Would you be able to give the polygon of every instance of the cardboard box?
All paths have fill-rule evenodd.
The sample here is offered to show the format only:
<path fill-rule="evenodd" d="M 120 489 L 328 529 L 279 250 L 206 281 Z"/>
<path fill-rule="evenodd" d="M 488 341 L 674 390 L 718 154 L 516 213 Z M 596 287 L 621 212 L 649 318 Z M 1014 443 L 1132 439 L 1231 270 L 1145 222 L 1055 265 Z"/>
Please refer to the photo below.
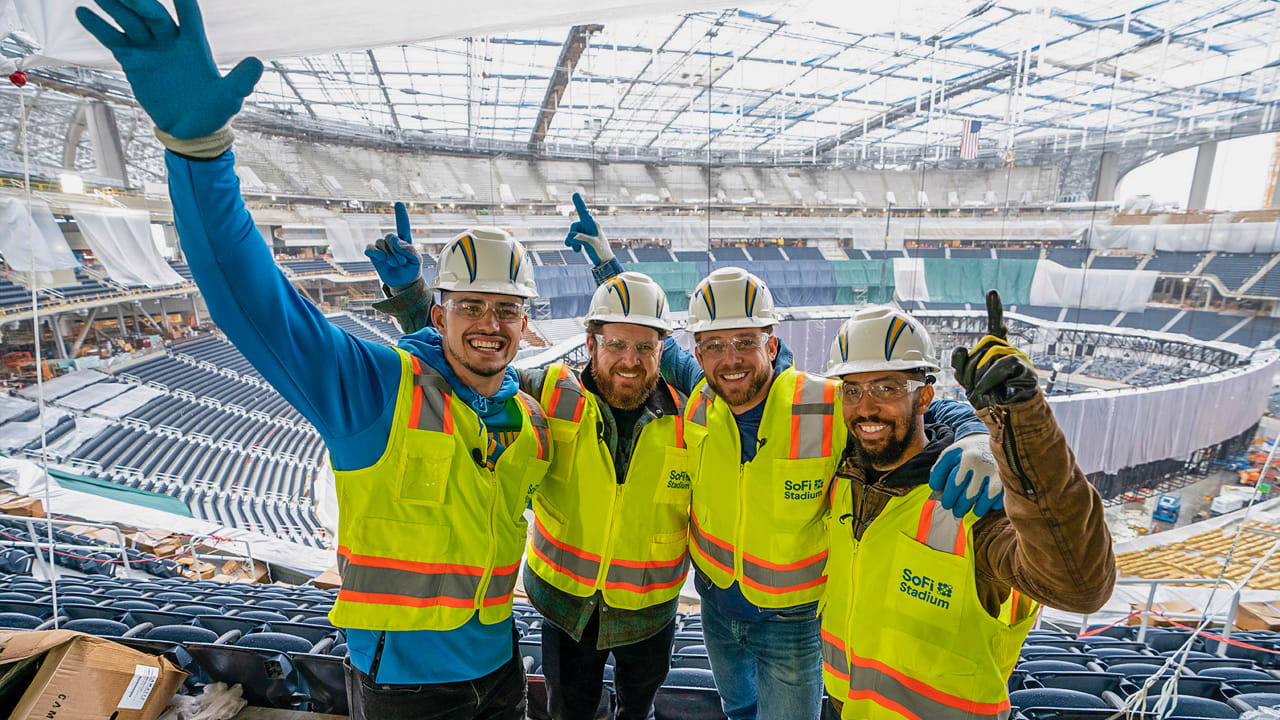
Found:
<path fill-rule="evenodd" d="M 212 579 L 215 574 L 217 574 L 217 569 L 211 564 L 203 561 L 199 561 L 197 566 L 190 556 L 182 556 L 174 559 L 174 561 L 185 568 L 182 572 L 183 576 L 189 579 L 196 580 L 205 580 Z"/>
<path fill-rule="evenodd" d="M 1180 623 L 1185 625 L 1190 623 L 1192 619 L 1178 616 L 1201 615 L 1201 610 L 1183 601 L 1174 600 L 1160 603 L 1154 603 L 1151 611 L 1171 616 Z M 1148 618 L 1148 626 L 1157 626 L 1170 627 L 1171 623 L 1167 620 L 1158 616 L 1153 615 Z M 1137 615 L 1127 620 L 1126 625 L 1142 625 L 1142 615 Z M 1140 611 L 1145 608 L 1145 604 L 1130 604 L 1131 611 Z"/>
<path fill-rule="evenodd" d="M 0 513 L 17 516 L 28 517 L 44 517 L 42 502 L 38 499 L 12 493 L 2 493 L 0 497 Z"/>
<path fill-rule="evenodd" d="M 1254 602 L 1240 602 L 1236 618 L 1236 627 L 1243 630 L 1280 630 L 1280 602 L 1274 603 L 1262 601 Z"/>
<path fill-rule="evenodd" d="M 46 631 L 0 631 L 0 711 L 12 720 L 101 720 L 109 717 L 115 720 L 153 720 L 161 714 L 187 675 L 165 657 L 148 655 L 108 640 L 66 630 Z"/>
<path fill-rule="evenodd" d="M 341 578 L 335 565 L 322 573 L 313 580 L 313 585 L 318 588 L 323 589 L 332 589 L 341 587 Z"/>
<path fill-rule="evenodd" d="M 221 567 L 221 574 L 240 579 L 241 581 L 262 584 L 270 584 L 269 569 L 265 563 L 255 560 L 251 570 L 244 561 L 228 560 Z"/>
<path fill-rule="evenodd" d="M 149 529 L 130 534 L 126 539 L 128 545 L 153 555 L 165 557 L 175 554 L 182 548 L 182 542 L 169 531 L 162 529 Z"/>

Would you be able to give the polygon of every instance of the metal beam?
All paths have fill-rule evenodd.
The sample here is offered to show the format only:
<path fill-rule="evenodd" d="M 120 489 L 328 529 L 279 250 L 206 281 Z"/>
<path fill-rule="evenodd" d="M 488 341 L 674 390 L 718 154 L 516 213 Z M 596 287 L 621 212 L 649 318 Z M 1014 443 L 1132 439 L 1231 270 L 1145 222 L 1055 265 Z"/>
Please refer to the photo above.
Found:
<path fill-rule="evenodd" d="M 305 98 L 294 84 L 286 71 L 278 61 L 271 61 L 272 68 L 279 74 L 283 81 L 295 95 L 304 108 L 311 117 L 319 119 L 317 115 L 307 99 Z"/>
<path fill-rule="evenodd" d="M 387 86 L 372 49 L 366 51 L 373 71 L 378 80 L 381 89 L 393 124 L 398 131 L 402 129 L 395 109 L 395 105 L 390 96 Z"/>
<path fill-rule="evenodd" d="M 536 151 L 543 147 L 547 132 L 550 127 L 561 98 L 568 85 L 572 74 L 588 43 L 590 35 L 599 32 L 603 29 L 603 25 L 576 25 L 571 28 L 563 45 L 534 126 L 529 143 L 530 149 Z"/>
<path fill-rule="evenodd" d="M 82 327 L 77 336 L 70 351 L 70 356 L 73 358 L 77 357 L 80 350 L 89 333 L 92 329 L 100 308 L 95 307 L 90 309 Z"/>

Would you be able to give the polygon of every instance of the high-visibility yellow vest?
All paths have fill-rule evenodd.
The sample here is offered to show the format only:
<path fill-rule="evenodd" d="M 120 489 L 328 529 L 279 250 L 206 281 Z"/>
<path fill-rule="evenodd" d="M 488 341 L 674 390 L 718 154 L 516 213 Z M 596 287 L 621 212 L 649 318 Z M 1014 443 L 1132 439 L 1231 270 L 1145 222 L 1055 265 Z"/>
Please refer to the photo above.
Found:
<path fill-rule="evenodd" d="M 454 395 L 446 379 L 419 359 L 397 349 L 401 357 L 401 376 L 392 430 L 382 457 L 370 467 L 349 471 L 334 470 L 339 504 L 339 569 L 343 581 L 330 617 L 335 626 L 375 630 L 450 630 L 461 626 L 478 612 L 482 623 L 493 624 L 508 618 L 527 528 L 522 511 L 549 466 L 551 445 L 545 419 L 534 398 L 523 394 L 515 396 L 523 409 L 521 431 L 490 471 L 487 464 L 491 441 L 476 412 Z"/>
<path fill-rule="evenodd" d="M 579 378 L 565 366 L 557 364 L 548 368 L 540 395 L 556 450 L 547 477 L 533 496 L 535 524 L 527 555 L 529 566 L 542 580 L 571 595 L 585 598 L 600 590 L 608 606 L 632 611 L 666 602 L 677 596 L 688 570 L 687 533 L 691 483 L 684 440 L 684 420 L 679 414 L 653 419 L 641 429 L 623 485 L 617 483 L 612 453 L 597 431 L 602 421 L 596 398 L 584 389 Z M 679 395 L 671 390 L 678 409 L 682 406 Z"/>
<path fill-rule="evenodd" d="M 843 523 L 838 520 L 853 513 L 848 481 L 837 477 L 832 492 L 829 580 L 822 618 L 823 677 L 829 696 L 844 701 L 841 718 L 861 720 L 954 720 L 1003 719 L 1011 715 L 1006 684 L 1039 607 L 1033 600 L 1014 591 L 996 619 L 987 612 L 978 598 L 972 542 L 973 514 L 957 520 L 926 484 L 890 501 L 857 542 L 853 538 L 853 521 Z"/>
<path fill-rule="evenodd" d="M 786 608 L 818 600 L 823 593 L 827 560 L 827 487 L 848 439 L 841 422 L 836 382 L 788 368 L 774 379 L 765 403 L 754 460 L 741 464 L 740 435 L 732 412 L 703 379 L 691 395 L 685 415 L 694 482 L 690 530 L 691 556 L 698 567 L 717 587 L 726 588 L 736 581 L 747 600 L 761 608 Z"/>

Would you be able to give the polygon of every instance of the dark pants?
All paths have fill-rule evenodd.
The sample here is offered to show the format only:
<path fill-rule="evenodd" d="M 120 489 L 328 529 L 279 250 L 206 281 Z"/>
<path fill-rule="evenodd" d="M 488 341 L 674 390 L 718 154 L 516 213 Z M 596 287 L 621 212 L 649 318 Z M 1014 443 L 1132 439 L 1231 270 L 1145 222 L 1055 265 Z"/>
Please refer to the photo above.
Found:
<path fill-rule="evenodd" d="M 611 652 L 615 658 L 614 687 L 618 705 L 615 716 L 616 720 L 646 720 L 653 717 L 652 700 L 668 673 L 675 628 L 674 619 L 656 635 L 636 643 L 603 650 L 597 650 L 599 610 L 585 627 L 581 642 L 576 642 L 568 635 L 550 623 L 544 623 L 542 631 L 543 665 L 547 686 L 550 716 L 555 720 L 590 720 L 594 717 L 602 693 L 604 668 Z"/>
<path fill-rule="evenodd" d="M 526 679 L 517 636 L 513 636 L 513 658 L 494 672 L 473 680 L 447 683 L 394 685 L 376 683 L 358 669 L 347 663 L 347 690 L 351 720 L 525 720 L 526 702 Z"/>

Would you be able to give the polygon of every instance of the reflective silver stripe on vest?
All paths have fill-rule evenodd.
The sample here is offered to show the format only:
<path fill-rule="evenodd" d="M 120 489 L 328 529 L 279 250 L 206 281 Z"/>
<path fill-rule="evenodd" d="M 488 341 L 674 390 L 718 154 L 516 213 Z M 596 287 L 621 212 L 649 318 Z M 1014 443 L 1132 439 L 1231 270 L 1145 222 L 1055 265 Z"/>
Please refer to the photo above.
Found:
<path fill-rule="evenodd" d="M 691 398 L 689 402 L 697 403 L 689 419 L 689 421 L 704 427 L 707 425 L 707 414 L 709 406 L 714 402 L 715 397 L 714 392 L 709 385 L 704 384 L 699 397 Z"/>
<path fill-rule="evenodd" d="M 798 439 L 795 458 L 799 459 L 824 457 L 831 453 L 832 426 L 835 411 L 834 400 L 828 401 L 826 397 L 828 384 L 822 380 L 802 375 L 797 378 L 797 382 L 801 383 L 798 402 L 793 402 L 791 409 L 793 420 L 793 431 Z"/>
<path fill-rule="evenodd" d="M 443 597 L 459 600 L 474 600 L 483 576 L 461 573 L 421 573 L 408 570 L 363 565 L 352 563 L 341 553 L 338 558 L 339 571 L 342 578 L 342 589 L 349 592 L 377 594 L 385 594 L 424 599 Z"/>
<path fill-rule="evenodd" d="M 629 586 L 621 589 L 645 592 L 656 587 L 669 586 L 681 580 L 688 570 L 690 561 L 687 551 L 676 564 L 656 567 L 630 567 L 619 565 L 616 559 L 610 564 L 606 574 L 606 584 L 623 583 Z"/>
<path fill-rule="evenodd" d="M 522 391 L 517 391 L 528 413 L 531 426 L 534 430 L 539 442 L 538 459 L 547 459 L 550 446 L 550 436 L 546 417 L 536 399 Z"/>
<path fill-rule="evenodd" d="M 696 517 L 691 515 L 692 521 L 690 525 L 694 542 L 704 555 L 708 556 L 732 572 L 734 567 L 734 554 L 732 550 L 724 548 L 716 544 L 708 537 L 704 536 L 698 527 Z"/>
<path fill-rule="evenodd" d="M 556 403 L 551 409 L 551 417 L 558 419 L 573 422 L 578 412 L 579 405 L 585 402 L 585 393 L 580 385 L 567 370 L 562 369 L 560 375 L 555 382 L 555 386 L 559 391 L 556 397 Z"/>
<path fill-rule="evenodd" d="M 535 522 L 533 541 L 534 548 L 556 569 L 566 572 L 585 584 L 594 585 L 599 572 L 599 562 L 586 559 L 556 545 L 551 538 L 544 534 L 541 523 Z"/>
<path fill-rule="evenodd" d="M 849 673 L 848 659 L 844 651 L 825 637 L 822 638 L 822 657 L 823 661 L 831 670 L 842 677 L 847 677 Z"/>
<path fill-rule="evenodd" d="M 518 565 L 515 565 L 510 571 L 500 574 L 495 570 L 491 576 L 490 581 L 485 594 L 485 598 L 491 600 L 504 598 L 512 593 L 515 587 L 517 578 Z"/>
<path fill-rule="evenodd" d="M 813 583 L 823 577 L 828 554 L 824 552 L 819 559 L 804 567 L 787 570 L 780 570 L 757 564 L 749 556 L 743 555 L 743 576 L 758 584 L 779 590 L 789 591 L 807 584 Z"/>
<path fill-rule="evenodd" d="M 964 533 L 963 520 L 955 517 L 953 512 L 942 507 L 941 502 L 942 492 L 936 492 L 931 495 L 930 500 L 935 501 L 925 544 L 934 549 L 949 554 L 955 554 L 958 536 Z"/>
<path fill-rule="evenodd" d="M 994 710 L 995 703 L 976 703 L 955 699 L 960 707 L 944 703 L 914 691 L 898 679 L 888 673 L 875 669 L 856 665 L 851 668 L 849 678 L 849 700 L 877 702 L 881 698 L 904 708 L 914 715 L 925 720 L 978 720 L 988 718 L 995 720 L 1005 720 L 1010 717 L 1011 712 L 1005 701 L 1003 710 Z"/>
<path fill-rule="evenodd" d="M 433 369 L 428 367 L 427 371 L 414 376 L 415 392 L 422 393 L 422 405 L 416 429 L 443 432 L 445 413 L 447 412 L 446 397 L 452 395 L 452 390 L 447 381 Z"/>

